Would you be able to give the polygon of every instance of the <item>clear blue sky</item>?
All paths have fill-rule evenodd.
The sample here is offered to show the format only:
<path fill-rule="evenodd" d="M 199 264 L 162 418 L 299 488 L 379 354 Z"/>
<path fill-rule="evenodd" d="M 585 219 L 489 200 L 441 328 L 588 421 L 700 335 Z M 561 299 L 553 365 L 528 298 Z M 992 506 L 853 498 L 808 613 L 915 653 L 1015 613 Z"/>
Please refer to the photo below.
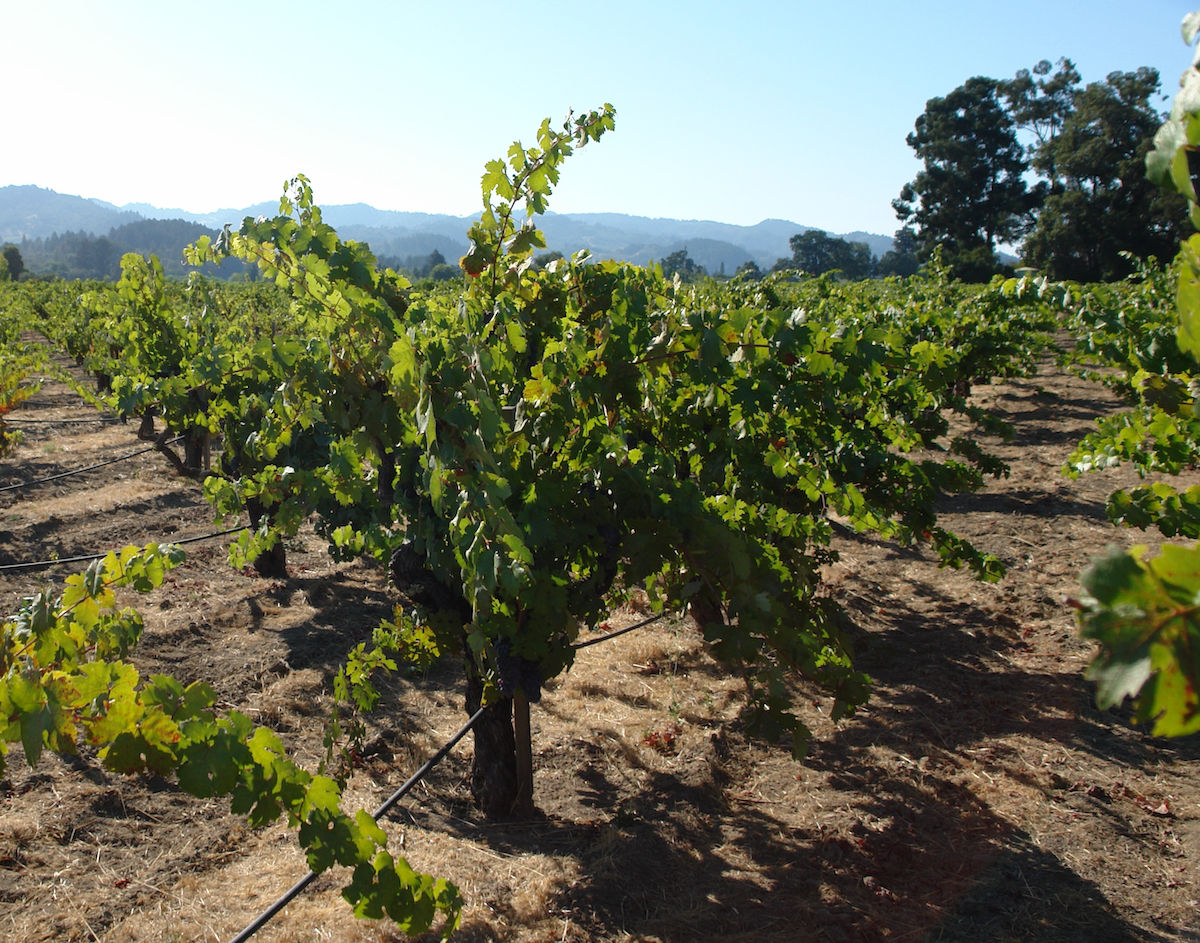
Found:
<path fill-rule="evenodd" d="M 1169 96 L 1191 57 L 1179 34 L 1179 21 L 1199 0 L 944 2 L 771 2 L 767 0 L 505 4 L 493 2 L 175 2 L 28 0 L 6 5 L 0 28 L 0 67 L 7 91 L 0 151 L 0 185 L 31 184 L 120 204 L 139 201 L 202 212 L 275 199 L 285 178 L 302 171 L 312 179 L 319 203 L 367 202 L 383 208 L 467 214 L 477 211 L 482 166 L 516 139 L 530 140 L 541 119 L 610 102 L 617 108 L 617 131 L 570 160 L 551 208 L 560 212 L 615 212 L 750 224 L 772 216 L 837 232 L 861 230 L 890 234 L 898 227 L 889 203 L 919 168 L 904 140 L 927 99 L 946 94 L 974 74 L 1006 78 L 1042 59 L 1072 58 L 1086 81 L 1144 65 L 1158 68 Z"/>

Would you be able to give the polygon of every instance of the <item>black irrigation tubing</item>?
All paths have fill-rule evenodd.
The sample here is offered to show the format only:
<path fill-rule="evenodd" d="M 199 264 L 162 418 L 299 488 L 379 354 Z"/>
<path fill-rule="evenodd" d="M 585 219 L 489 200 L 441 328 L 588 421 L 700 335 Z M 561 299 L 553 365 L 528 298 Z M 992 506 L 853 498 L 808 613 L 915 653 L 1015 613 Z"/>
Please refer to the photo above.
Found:
<path fill-rule="evenodd" d="M 90 554 L 52 560 L 0 565 L 0 573 L 19 570 L 38 569 L 43 569 L 61 565 L 85 562 L 89 562 L 104 558 L 110 550 L 104 553 Z M 162 541 L 159 545 L 179 545 L 208 540 L 249 529 L 249 525 L 242 525 L 215 533 L 176 540 Z"/>
<path fill-rule="evenodd" d="M 487 707 L 481 706 L 460 729 L 372 814 L 373 819 L 377 821 L 385 814 L 432 770 L 457 744 L 482 716 Z M 306 876 L 299 881 L 233 939 L 229 943 L 243 943 L 255 934 L 292 900 L 297 896 L 317 877 L 317 873 L 310 870 Z"/>
<path fill-rule="evenodd" d="M 47 477 L 0 487 L 0 493 L 49 482 L 65 478 L 116 463 L 121 462 L 157 449 L 156 445 L 88 466 L 75 469 Z M 184 437 L 180 436 L 165 443 L 170 445 L 179 441 Z"/>
<path fill-rule="evenodd" d="M 108 422 L 112 423 L 126 421 L 120 417 L 102 417 L 78 419 L 65 418 L 61 419 L 47 418 L 16 418 L 4 417 L 2 423 L 53 424 L 66 424 L 100 422 Z"/>
<path fill-rule="evenodd" d="M 424 764 L 371 815 L 376 822 L 432 770 L 479 720 L 486 708 L 482 705 L 455 735 Z M 316 879 L 318 873 L 310 871 L 236 936 L 229 943 L 245 943 Z M 646 626 L 665 618 L 667 614 L 661 613 L 634 624 L 572 646 L 577 649 L 604 642 Z"/>
<path fill-rule="evenodd" d="M 580 649 L 604 642 L 644 627 L 667 617 L 668 613 L 662 613 L 649 617 L 637 623 L 582 642 L 574 643 L 571 647 L 575 649 Z"/>

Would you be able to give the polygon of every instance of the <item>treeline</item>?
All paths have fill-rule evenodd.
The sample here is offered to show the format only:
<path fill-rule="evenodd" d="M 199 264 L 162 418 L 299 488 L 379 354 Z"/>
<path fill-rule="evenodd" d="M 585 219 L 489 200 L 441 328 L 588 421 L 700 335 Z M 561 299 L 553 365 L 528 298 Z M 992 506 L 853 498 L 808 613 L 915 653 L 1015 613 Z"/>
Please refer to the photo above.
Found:
<path fill-rule="evenodd" d="M 814 274 L 836 271 L 847 279 L 914 274 L 937 254 L 954 278 L 983 282 L 1012 268 L 1001 255 L 1002 249 L 1019 254 L 1019 263 L 1062 280 L 1089 282 L 1117 280 L 1133 273 L 1136 259 L 1174 257 L 1183 234 L 1184 210 L 1147 180 L 1145 159 L 1164 116 L 1151 103 L 1160 100 L 1159 72 L 1144 67 L 1132 72 L 1111 72 L 1104 81 L 1083 85 L 1071 60 L 1061 58 L 1055 67 L 1046 59 L 1006 80 L 975 76 L 946 96 L 929 100 L 906 140 L 925 166 L 891 204 L 901 224 L 891 250 L 877 260 L 867 246 L 812 230 L 791 237 L 792 257 L 778 259 L 771 271 L 792 269 Z M 690 280 L 707 274 L 681 251 L 661 260 L 665 273 Z M 756 279 L 767 273 L 749 261 L 737 272 Z"/>
<path fill-rule="evenodd" d="M 213 237 L 216 232 L 200 224 L 179 219 L 171 220 L 146 219 L 128 223 L 112 229 L 105 235 L 77 232 L 56 233 L 44 238 L 24 239 L 17 246 L 27 276 L 46 276 L 73 279 L 118 280 L 121 275 L 121 257 L 128 252 L 157 256 L 167 277 L 182 278 L 195 269 L 183 263 L 183 249 L 203 236 Z M 252 278 L 256 275 L 253 269 L 239 264 L 225 267 L 208 266 L 201 270 L 208 276 L 225 280 Z"/>
<path fill-rule="evenodd" d="M 1017 254 L 1020 263 L 1062 280 L 1088 282 L 1121 279 L 1134 271 L 1130 257 L 1172 258 L 1183 234 L 1184 211 L 1146 181 L 1145 160 L 1163 116 L 1153 104 L 1160 100 L 1159 74 L 1152 68 L 1110 73 L 1103 81 L 1084 84 L 1070 59 L 1060 59 L 1055 67 L 1046 59 L 1006 80 L 975 76 L 943 97 L 930 99 L 906 140 L 924 166 L 891 203 L 901 224 L 891 250 L 876 259 L 867 246 L 811 229 L 790 238 L 791 257 L 779 258 L 769 271 L 798 270 L 817 275 L 836 270 L 847 279 L 913 274 L 938 254 L 953 277 L 980 282 L 1011 269 L 1002 253 Z M 168 277 L 184 277 L 190 269 L 182 263 L 182 249 L 213 231 L 184 220 L 141 220 L 114 228 L 104 237 L 73 231 L 20 242 L 26 275 L 114 280 L 120 276 L 120 257 L 127 252 L 158 256 Z M 460 277 L 456 261 L 438 251 L 414 253 L 415 244 L 392 244 L 379 254 L 380 262 L 415 281 L 445 281 Z M 682 248 L 659 261 L 666 275 L 689 281 L 726 272 L 708 272 Z M 253 277 L 253 271 L 239 265 L 208 273 L 221 279 Z M 736 272 L 755 279 L 766 273 L 755 261 L 746 261 Z"/>
<path fill-rule="evenodd" d="M 910 233 L 900 232 L 892 249 L 877 259 L 866 243 L 847 240 L 814 228 L 790 237 L 791 257 L 780 257 L 769 270 L 764 270 L 752 260 L 743 263 L 734 274 L 756 280 L 770 273 L 786 271 L 799 271 L 814 275 L 836 272 L 840 277 L 852 280 L 893 275 L 905 277 L 916 273 L 922 264 L 915 251 L 915 242 Z M 710 273 L 690 257 L 685 247 L 659 261 L 664 273 L 669 279 L 677 275 L 686 282 L 708 277 Z"/>
<path fill-rule="evenodd" d="M 392 269 L 414 281 L 428 280 L 434 282 L 445 282 L 460 277 L 462 272 L 458 265 L 449 263 L 443 253 L 435 249 L 427 255 L 409 255 L 403 256 L 382 254 L 378 256 L 380 266 Z"/>
<path fill-rule="evenodd" d="M 1170 258 L 1176 255 L 1185 214 L 1178 201 L 1165 198 L 1147 179 L 1145 160 L 1163 116 L 1152 103 L 1160 100 L 1158 71 L 1150 68 L 1110 73 L 1104 81 L 1083 85 L 1071 60 L 1060 58 L 1056 68 L 1045 60 L 1005 81 L 976 75 L 946 96 L 929 100 L 906 140 L 924 166 L 892 203 L 903 228 L 896 235 L 898 253 L 910 249 L 918 262 L 925 262 L 938 250 L 954 276 L 982 281 L 1003 268 L 998 253 L 1001 246 L 1018 246 L 1022 263 L 1062 280 L 1094 281 L 1124 278 L 1134 269 L 1128 256 Z"/>

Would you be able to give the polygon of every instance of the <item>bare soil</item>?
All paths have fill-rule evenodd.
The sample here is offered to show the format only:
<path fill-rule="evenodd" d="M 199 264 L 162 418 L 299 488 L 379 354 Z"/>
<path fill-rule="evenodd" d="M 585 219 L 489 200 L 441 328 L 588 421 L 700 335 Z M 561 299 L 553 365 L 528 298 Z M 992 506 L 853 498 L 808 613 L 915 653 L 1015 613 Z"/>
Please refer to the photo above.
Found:
<path fill-rule="evenodd" d="M 1011 465 L 1011 476 L 946 504 L 944 522 L 1009 565 L 1004 582 L 984 585 L 913 550 L 845 537 L 825 588 L 845 605 L 862 667 L 876 679 L 872 702 L 845 722 L 831 724 L 827 699 L 799 687 L 803 713 L 816 734 L 810 757 L 797 763 L 784 745 L 748 741 L 743 732 L 744 684 L 708 659 L 692 623 L 674 618 L 586 650 L 533 711 L 537 817 L 510 825 L 484 822 L 471 806 L 466 781 L 470 738 L 385 820 L 392 845 L 415 866 L 456 881 L 468 902 L 456 938 L 467 941 L 917 940 L 1200 941 L 1200 743 L 1154 740 L 1130 725 L 1125 712 L 1098 713 L 1082 675 L 1090 650 L 1077 637 L 1069 604 L 1082 569 L 1106 544 L 1158 543 L 1155 535 L 1117 530 L 1104 519 L 1104 498 L 1133 475 L 1125 469 L 1072 482 L 1059 473 L 1065 457 L 1096 416 L 1120 407 L 1107 390 L 1046 363 L 1037 377 L 980 388 L 975 399 L 1013 424 L 1015 436 L 990 447 Z M 252 830 L 221 801 L 192 800 L 165 780 L 112 775 L 90 758 L 44 758 L 31 770 L 16 747 L 0 785 L 0 939 L 16 941 L 228 941 L 307 870 L 287 829 Z M 237 708 L 279 731 L 304 763 L 317 762 L 331 678 L 348 648 L 365 639 L 393 604 L 382 569 L 368 564 L 334 565 L 311 534 L 289 541 L 289 578 L 270 582 L 225 564 L 225 538 L 188 544 L 188 559 L 161 590 L 138 601 L 148 628 L 135 659 L 141 670 L 212 683 L 222 708 Z M 102 469 L 0 494 L 0 565 L 69 557 L 133 543 L 200 536 L 217 530 L 195 483 L 172 475 L 162 457 L 153 452 Z M 393 678 L 348 791 L 349 807 L 373 808 L 464 722 L 460 677 L 449 663 L 421 676 Z M 65 422 L 97 416 L 67 386 L 51 381 L 16 413 L 26 440 L 0 463 L 0 485 L 28 481 L 138 449 L 135 425 Z M 404 939 L 389 926 L 353 920 L 334 874 L 321 879 L 255 937 L 264 941 L 376 941 Z M 0 606 L 10 612 L 22 597 L 81 566 L 0 571 Z M 613 626 L 639 618 L 633 610 L 613 613 Z"/>

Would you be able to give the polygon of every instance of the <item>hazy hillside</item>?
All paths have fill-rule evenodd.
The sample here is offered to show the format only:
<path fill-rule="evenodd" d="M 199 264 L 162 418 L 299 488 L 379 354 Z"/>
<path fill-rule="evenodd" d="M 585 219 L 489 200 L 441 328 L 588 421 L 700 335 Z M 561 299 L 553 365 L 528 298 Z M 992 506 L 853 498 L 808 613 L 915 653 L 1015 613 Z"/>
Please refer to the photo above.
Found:
<path fill-rule="evenodd" d="M 106 233 L 113 228 L 142 219 L 142 214 L 120 209 L 81 197 L 59 194 L 54 191 L 33 186 L 7 186 L 0 188 L 0 242 L 19 242 L 24 238 L 47 237 L 55 233 L 84 232 L 95 234 Z"/>
<path fill-rule="evenodd" d="M 768 269 L 778 258 L 791 256 L 788 239 L 814 227 L 772 218 L 749 227 L 712 221 L 653 218 L 612 213 L 560 214 L 551 212 L 542 217 L 541 227 L 547 238 L 548 248 L 568 254 L 586 248 L 599 258 L 614 258 L 640 263 L 661 259 L 681 248 L 686 248 L 693 259 L 715 274 L 723 268 L 730 273 L 749 259 Z M 467 251 L 465 233 L 475 217 L 382 210 L 363 203 L 322 206 L 323 218 L 346 236 L 369 242 L 377 254 L 393 256 L 427 255 L 435 249 L 449 258 Z M 237 224 L 246 216 L 269 215 L 278 211 L 276 202 L 268 202 L 249 207 L 198 214 L 176 209 L 160 210 L 143 203 L 125 206 L 146 216 L 187 218 L 217 228 L 226 223 Z M 837 234 L 850 241 L 865 242 L 877 258 L 893 247 L 891 236 L 860 232 Z"/>
<path fill-rule="evenodd" d="M 664 258 L 681 248 L 712 274 L 731 273 L 750 260 L 767 270 L 778 258 L 791 256 L 788 239 L 813 227 L 773 218 L 748 227 L 711 221 L 662 219 L 611 213 L 577 214 L 548 214 L 540 220 L 550 249 L 569 254 L 587 248 L 595 258 L 613 258 L 643 264 Z M 30 186 L 0 187 L 0 241 L 45 240 L 55 235 L 86 233 L 114 244 L 90 252 L 79 249 L 77 254 L 89 256 L 89 272 L 120 251 L 154 251 L 166 261 L 176 260 L 189 235 L 182 221 L 213 231 L 227 224 L 237 227 L 245 216 L 273 215 L 279 210 L 277 201 L 204 213 L 159 208 L 139 202 L 122 207 Z M 383 210 L 361 203 L 322 207 L 324 218 L 344 236 L 369 243 L 377 255 L 392 260 L 426 258 L 435 250 L 452 262 L 467 250 L 466 233 L 473 217 Z M 176 247 L 164 227 L 152 227 L 154 248 L 128 231 L 119 238 L 113 230 L 141 220 L 176 221 L 171 231 L 183 239 Z M 891 237 L 857 232 L 843 235 L 847 240 L 865 242 L 877 258 L 891 247 Z M 61 255 L 54 266 L 27 261 L 30 272 L 66 271 Z"/>

